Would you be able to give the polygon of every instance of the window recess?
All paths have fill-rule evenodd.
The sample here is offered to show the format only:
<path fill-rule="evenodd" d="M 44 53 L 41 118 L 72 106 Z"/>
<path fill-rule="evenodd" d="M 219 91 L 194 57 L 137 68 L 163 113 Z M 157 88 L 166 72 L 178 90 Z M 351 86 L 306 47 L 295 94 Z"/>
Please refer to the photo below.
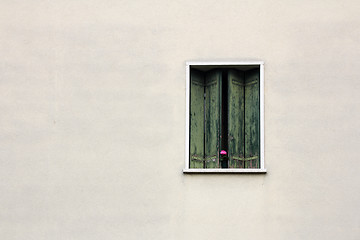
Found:
<path fill-rule="evenodd" d="M 264 165 L 263 106 L 263 62 L 238 62 L 236 63 L 187 63 L 187 134 L 185 167 L 184 172 L 266 172 Z"/>

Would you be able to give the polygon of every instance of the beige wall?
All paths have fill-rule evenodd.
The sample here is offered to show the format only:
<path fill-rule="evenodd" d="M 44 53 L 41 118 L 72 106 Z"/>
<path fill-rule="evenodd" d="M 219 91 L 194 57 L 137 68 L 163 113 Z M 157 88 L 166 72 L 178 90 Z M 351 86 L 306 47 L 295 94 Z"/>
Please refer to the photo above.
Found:
<path fill-rule="evenodd" d="M 72 1 L 18 1 L 2 0 L 0 11 L 0 239 L 67 239 L 258 239 L 360 239 L 360 178 L 359 173 L 360 107 L 360 5 L 358 1 L 202 1 L 196 0 L 174 1 L 159 0 L 107 1 L 102 0 Z M 185 60 L 246 60 L 265 61 L 265 131 L 266 175 L 184 175 L 185 109 Z"/>

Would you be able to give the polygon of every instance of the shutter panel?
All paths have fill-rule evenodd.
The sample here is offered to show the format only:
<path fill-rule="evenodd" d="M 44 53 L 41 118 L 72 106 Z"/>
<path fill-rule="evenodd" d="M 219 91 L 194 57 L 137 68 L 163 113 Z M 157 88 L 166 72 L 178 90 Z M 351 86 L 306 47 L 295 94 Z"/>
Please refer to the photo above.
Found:
<path fill-rule="evenodd" d="M 233 70 L 229 70 L 228 75 L 228 148 L 229 164 L 229 168 L 244 168 L 244 151 L 245 146 L 244 142 L 245 138 L 244 119 L 244 73 L 240 71 Z"/>
<path fill-rule="evenodd" d="M 220 125 L 221 121 L 220 117 L 221 95 L 221 71 L 217 70 L 213 70 L 206 73 L 205 94 L 205 155 L 205 168 L 219 168 L 219 158 L 220 136 Z"/>
<path fill-rule="evenodd" d="M 204 82 L 204 74 L 200 71 L 191 69 L 190 77 L 191 81 L 190 94 L 190 168 L 204 168 Z"/>
<path fill-rule="evenodd" d="M 245 168 L 260 168 L 260 111 L 259 88 L 259 82 L 260 76 L 259 69 L 253 69 L 245 72 Z"/>

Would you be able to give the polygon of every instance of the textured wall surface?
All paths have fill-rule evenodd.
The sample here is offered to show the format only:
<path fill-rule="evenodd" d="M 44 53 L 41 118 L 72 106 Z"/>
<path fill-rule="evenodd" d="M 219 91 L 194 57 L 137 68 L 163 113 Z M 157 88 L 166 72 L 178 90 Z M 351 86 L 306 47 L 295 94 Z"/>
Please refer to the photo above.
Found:
<path fill-rule="evenodd" d="M 158 0 L 110 1 L 102 0 L 16 1 L 2 0 L 0 11 L 0 234 L 1 240 L 138 239 L 243 239 L 360 239 L 360 178 L 359 173 L 360 107 L 360 4 L 356 1 L 242 1 L 232 0 L 216 1 L 194 0 L 174 1 Z M 265 158 L 268 173 L 264 175 L 184 175 L 185 123 L 185 62 L 191 60 L 263 60 L 265 64 Z"/>

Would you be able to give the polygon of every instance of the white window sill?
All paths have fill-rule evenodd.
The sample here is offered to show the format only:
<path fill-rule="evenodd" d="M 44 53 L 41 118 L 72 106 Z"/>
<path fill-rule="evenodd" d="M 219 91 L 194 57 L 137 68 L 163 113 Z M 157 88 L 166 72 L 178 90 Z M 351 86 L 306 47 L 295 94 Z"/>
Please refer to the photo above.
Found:
<path fill-rule="evenodd" d="M 265 169 L 183 169 L 183 173 L 187 173 L 185 174 L 191 173 L 189 174 L 196 173 L 259 173 L 263 174 L 267 172 L 267 170 Z"/>

